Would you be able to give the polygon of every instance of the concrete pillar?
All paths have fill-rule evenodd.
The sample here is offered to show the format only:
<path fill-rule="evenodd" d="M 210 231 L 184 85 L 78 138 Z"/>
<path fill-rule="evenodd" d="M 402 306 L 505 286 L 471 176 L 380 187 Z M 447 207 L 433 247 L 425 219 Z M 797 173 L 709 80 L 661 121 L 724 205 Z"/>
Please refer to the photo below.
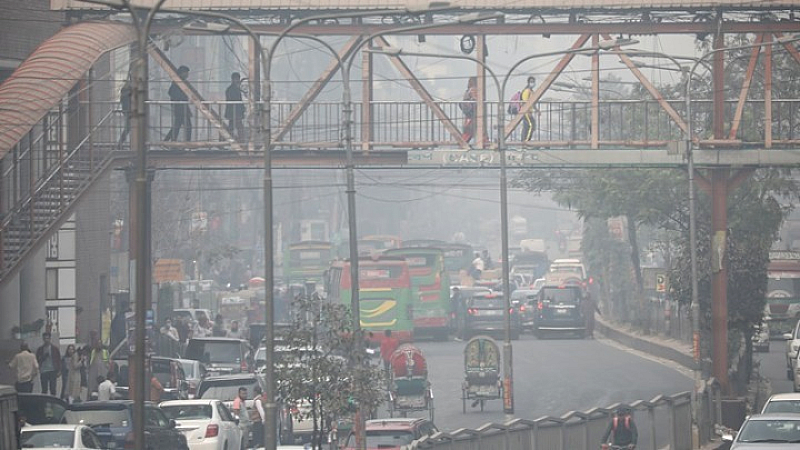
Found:
<path fill-rule="evenodd" d="M 0 286 L 0 314 L 3 320 L 0 320 L 0 339 L 8 339 L 12 338 L 11 328 L 20 325 L 20 287 L 19 274 L 10 277 L 12 278 Z"/>
<path fill-rule="evenodd" d="M 30 323 L 42 319 L 47 320 L 45 298 L 46 300 L 46 259 L 47 245 L 42 245 L 38 250 L 34 251 L 20 271 L 20 298 L 19 314 L 21 323 Z"/>
<path fill-rule="evenodd" d="M 110 178 L 107 174 L 94 182 L 90 190 L 85 193 L 76 210 L 76 309 L 81 312 L 76 314 L 77 342 L 88 343 L 90 330 L 101 330 L 101 313 L 109 304 L 109 272 L 111 257 L 111 242 L 112 224 L 110 218 L 110 197 L 111 187 Z"/>

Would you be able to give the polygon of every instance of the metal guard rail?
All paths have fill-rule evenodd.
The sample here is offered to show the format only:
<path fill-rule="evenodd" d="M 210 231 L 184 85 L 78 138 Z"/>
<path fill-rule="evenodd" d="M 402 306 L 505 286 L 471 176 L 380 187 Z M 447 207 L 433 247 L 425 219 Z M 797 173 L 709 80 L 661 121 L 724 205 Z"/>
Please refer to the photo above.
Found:
<path fill-rule="evenodd" d="M 488 423 L 476 429 L 459 429 L 452 432 L 439 432 L 422 438 L 404 447 L 404 450 L 439 449 L 458 450 L 592 450 L 600 447 L 602 438 L 611 419 L 612 412 L 621 406 L 629 406 L 633 411 L 639 433 L 638 450 L 655 449 L 688 450 L 693 449 L 692 424 L 692 404 L 695 396 L 688 391 L 667 396 L 659 395 L 648 401 L 641 400 L 628 404 L 613 404 L 604 408 L 594 408 L 584 412 L 571 411 L 559 417 L 547 416 L 534 420 L 516 419 L 503 423 Z M 710 414 L 701 418 L 700 423 L 712 424 L 719 423 L 721 407 L 719 385 L 712 380 L 703 387 L 701 398 L 707 398 L 710 408 L 697 408 Z"/>

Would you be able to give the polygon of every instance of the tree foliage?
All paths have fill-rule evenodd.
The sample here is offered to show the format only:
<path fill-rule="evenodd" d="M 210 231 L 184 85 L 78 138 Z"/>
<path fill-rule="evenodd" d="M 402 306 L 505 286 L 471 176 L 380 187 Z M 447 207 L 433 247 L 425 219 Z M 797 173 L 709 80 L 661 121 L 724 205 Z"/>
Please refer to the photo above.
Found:
<path fill-rule="evenodd" d="M 375 411 L 383 401 L 383 372 L 380 367 L 371 365 L 364 349 L 364 331 L 353 331 L 351 314 L 345 305 L 330 303 L 316 295 L 309 296 L 298 296 L 292 303 L 291 328 L 284 338 L 282 352 L 286 357 L 276 362 L 279 396 L 284 403 L 290 405 L 308 405 L 308 413 L 301 408 L 296 413 L 302 419 L 313 420 L 315 432 L 312 441 L 313 448 L 321 448 L 327 434 L 334 422 L 352 415 L 356 406 L 365 411 Z"/>

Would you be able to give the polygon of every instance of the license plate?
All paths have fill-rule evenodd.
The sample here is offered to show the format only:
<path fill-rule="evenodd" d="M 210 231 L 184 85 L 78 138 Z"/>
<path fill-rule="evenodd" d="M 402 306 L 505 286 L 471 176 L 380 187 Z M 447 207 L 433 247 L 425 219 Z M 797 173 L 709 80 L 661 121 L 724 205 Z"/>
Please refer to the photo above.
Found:
<path fill-rule="evenodd" d="M 482 315 L 494 316 L 498 315 L 502 315 L 503 312 L 499 310 L 486 310 L 482 312 Z"/>
<path fill-rule="evenodd" d="M 556 314 L 563 315 L 568 313 L 567 309 L 562 308 L 558 308 L 555 310 Z"/>

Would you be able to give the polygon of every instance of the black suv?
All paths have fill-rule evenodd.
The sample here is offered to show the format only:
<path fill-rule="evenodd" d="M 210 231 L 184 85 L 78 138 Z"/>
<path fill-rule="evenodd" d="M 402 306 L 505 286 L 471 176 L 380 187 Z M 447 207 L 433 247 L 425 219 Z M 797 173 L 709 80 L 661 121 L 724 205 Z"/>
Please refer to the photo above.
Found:
<path fill-rule="evenodd" d="M 90 426 L 95 430 L 105 448 L 132 448 L 134 443 L 133 428 L 133 401 L 126 400 L 116 401 L 94 401 L 70 404 L 63 417 L 67 424 L 82 424 Z M 168 419 L 164 413 L 154 404 L 146 401 L 145 408 L 145 449 L 150 450 L 170 449 L 183 450 L 188 450 L 186 437 L 177 429 L 175 421 Z"/>
<path fill-rule="evenodd" d="M 534 334 L 540 338 L 547 332 L 556 332 L 560 331 L 573 332 L 584 338 L 586 327 L 586 322 L 583 309 L 583 291 L 580 286 L 572 285 L 546 286 L 542 287 L 537 296 L 537 302 L 534 317 Z"/>

